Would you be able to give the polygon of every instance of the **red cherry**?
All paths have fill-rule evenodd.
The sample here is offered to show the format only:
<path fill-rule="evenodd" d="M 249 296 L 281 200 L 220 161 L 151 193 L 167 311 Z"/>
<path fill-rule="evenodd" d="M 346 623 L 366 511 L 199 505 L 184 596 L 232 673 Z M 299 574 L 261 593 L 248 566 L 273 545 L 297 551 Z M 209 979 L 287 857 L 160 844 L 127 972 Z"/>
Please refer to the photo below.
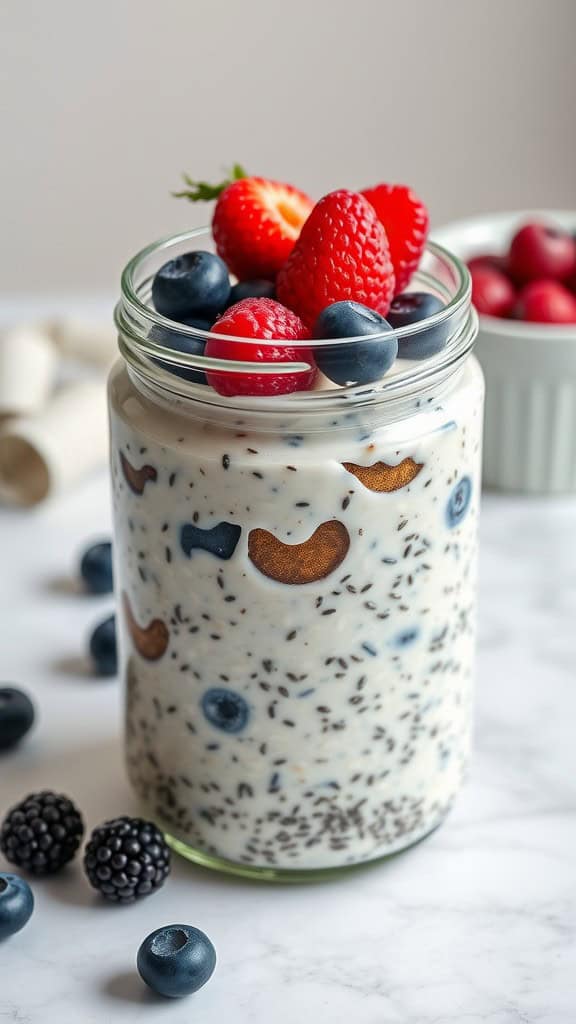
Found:
<path fill-rule="evenodd" d="M 508 265 L 509 272 L 514 279 L 521 283 L 539 279 L 564 280 L 576 271 L 576 242 L 572 236 L 563 230 L 549 225 L 536 223 L 523 225 L 514 236 L 510 245 Z"/>
<path fill-rule="evenodd" d="M 467 263 L 468 269 L 471 272 L 479 267 L 487 267 L 495 269 L 504 274 L 507 274 L 507 257 L 502 255 L 483 253 L 470 258 Z"/>
<path fill-rule="evenodd" d="M 569 292 L 567 288 L 555 281 L 547 280 L 540 280 L 529 283 L 523 288 L 518 297 L 515 313 L 518 318 L 527 321 L 544 323 L 569 324 L 576 324 L 576 297 Z"/>
<path fill-rule="evenodd" d="M 565 283 L 566 287 L 576 296 L 576 270 L 571 276 Z"/>
<path fill-rule="evenodd" d="M 472 302 L 480 314 L 498 317 L 507 317 L 512 310 L 516 297 L 514 287 L 510 281 L 501 271 L 486 265 L 480 265 L 471 269 L 472 285 Z"/>

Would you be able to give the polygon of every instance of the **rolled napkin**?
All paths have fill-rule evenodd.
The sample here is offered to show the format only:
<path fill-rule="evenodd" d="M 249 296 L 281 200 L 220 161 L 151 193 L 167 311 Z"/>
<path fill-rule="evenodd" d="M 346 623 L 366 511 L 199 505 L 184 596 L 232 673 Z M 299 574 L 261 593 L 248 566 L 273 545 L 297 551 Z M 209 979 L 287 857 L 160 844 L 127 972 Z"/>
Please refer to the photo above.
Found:
<path fill-rule="evenodd" d="M 8 329 L 0 337 L 0 417 L 28 415 L 37 411 L 46 403 L 52 390 L 58 365 L 58 352 L 53 341 L 46 330 L 38 326 L 27 325 Z"/>
<path fill-rule="evenodd" d="M 67 317 L 55 320 L 47 325 L 51 337 L 64 357 L 77 359 L 89 363 L 106 368 L 110 366 L 117 356 L 117 333 L 110 315 L 110 321 L 95 321 L 73 317 Z"/>
<path fill-rule="evenodd" d="M 39 414 L 11 420 L 0 434 L 0 498 L 15 504 L 32 506 L 68 487 L 107 461 L 108 441 L 105 380 L 102 376 L 98 380 L 75 382 L 62 388 Z"/>

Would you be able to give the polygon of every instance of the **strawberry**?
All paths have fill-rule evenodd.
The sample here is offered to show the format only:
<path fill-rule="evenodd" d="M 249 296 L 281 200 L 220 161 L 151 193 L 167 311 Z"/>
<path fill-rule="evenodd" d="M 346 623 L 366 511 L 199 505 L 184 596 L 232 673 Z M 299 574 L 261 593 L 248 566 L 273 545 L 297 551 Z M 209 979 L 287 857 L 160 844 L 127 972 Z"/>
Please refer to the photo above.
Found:
<path fill-rule="evenodd" d="M 426 243 L 429 225 L 429 216 L 426 206 L 408 186 L 382 183 L 371 188 L 363 189 L 362 194 L 371 203 L 386 231 L 396 280 L 396 294 L 402 292 L 406 287 L 413 273 L 418 266 Z"/>
<path fill-rule="evenodd" d="M 203 182 L 196 183 L 185 175 L 189 188 L 175 195 L 195 201 L 217 198 L 212 221 L 212 226 L 217 252 L 239 280 L 262 279 L 273 280 L 288 257 L 313 206 L 312 200 L 304 193 L 292 186 L 260 177 L 249 177 L 237 164 L 233 170 L 233 178 L 215 187 Z"/>
<path fill-rule="evenodd" d="M 324 308 L 337 301 L 352 300 L 369 307 L 382 315 L 387 313 L 394 291 L 394 276 L 386 234 L 371 205 L 360 194 L 347 190 L 339 190 L 325 196 L 317 203 L 305 224 L 289 258 L 277 277 L 277 295 L 282 302 L 297 312 L 307 325 L 311 326 Z"/>
<path fill-rule="evenodd" d="M 310 338 L 308 330 L 297 315 L 274 300 L 267 298 L 247 298 L 228 308 L 211 328 L 212 337 L 208 339 L 204 354 L 211 357 L 246 362 L 308 362 L 312 368 L 306 372 L 284 373 L 280 375 L 247 373 L 227 373 L 219 371 L 207 371 L 208 383 L 219 393 L 226 396 L 243 395 L 277 395 L 310 388 L 317 373 L 311 350 L 307 347 L 284 345 L 283 342 L 303 340 Z M 236 341 L 218 335 L 233 336 L 251 341 Z M 259 344 L 258 339 L 271 340 L 274 344 Z"/>

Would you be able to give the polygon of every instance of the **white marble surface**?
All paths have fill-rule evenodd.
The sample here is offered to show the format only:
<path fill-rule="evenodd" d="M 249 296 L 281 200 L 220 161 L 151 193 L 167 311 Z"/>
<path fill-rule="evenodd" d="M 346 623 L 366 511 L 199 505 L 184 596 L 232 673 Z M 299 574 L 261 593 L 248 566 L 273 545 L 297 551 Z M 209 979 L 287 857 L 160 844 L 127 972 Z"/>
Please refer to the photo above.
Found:
<path fill-rule="evenodd" d="M 298 888 L 233 881 L 176 861 L 172 877 L 160 893 L 132 908 L 106 907 L 93 897 L 77 864 L 63 877 L 34 884 L 38 908 L 28 928 L 0 947 L 0 1020 L 25 1024 L 103 1024 L 110 1021 L 221 1024 L 291 1024 L 312 1018 L 331 1024 L 564 1024 L 576 1020 L 576 960 L 574 952 L 576 869 L 576 785 L 574 731 L 576 712 L 576 501 L 526 501 L 488 497 L 482 519 L 481 610 L 476 754 L 469 784 L 445 826 L 418 848 L 385 864 L 339 881 Z M 91 679 L 80 657 L 92 624 L 105 614 L 112 601 L 75 594 L 69 582 L 77 554 L 87 540 L 109 532 L 108 487 L 104 478 L 92 480 L 66 498 L 33 513 L 0 512 L 1 676 L 33 690 L 39 709 L 38 727 L 19 751 L 0 758 L 0 810 L 39 786 L 58 787 L 77 798 L 89 825 L 133 807 L 123 776 L 119 748 L 119 706 L 117 682 Z M 212 937 L 220 957 L 210 985 L 189 1000 L 168 1003 L 151 997 L 137 977 L 134 962 L 139 941 L 156 926 L 181 921 L 198 925 Z"/>

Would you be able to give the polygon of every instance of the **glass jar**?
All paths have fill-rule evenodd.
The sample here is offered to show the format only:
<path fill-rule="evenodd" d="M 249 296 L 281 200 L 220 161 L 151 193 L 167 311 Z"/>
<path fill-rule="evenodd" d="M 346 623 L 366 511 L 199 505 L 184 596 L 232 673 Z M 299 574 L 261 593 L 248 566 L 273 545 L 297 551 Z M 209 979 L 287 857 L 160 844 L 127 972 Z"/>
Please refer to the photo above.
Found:
<path fill-rule="evenodd" d="M 175 324 L 154 312 L 150 300 L 151 279 L 161 263 L 188 250 L 213 248 L 209 231 L 193 231 L 150 246 L 131 261 L 124 273 L 116 317 L 121 355 L 110 379 L 111 447 L 121 664 L 126 684 L 126 745 L 129 777 L 147 815 L 160 823 L 175 850 L 201 864 L 253 877 L 297 879 L 333 872 L 392 854 L 419 841 L 440 825 L 461 786 L 470 747 L 483 380 L 472 351 L 477 328 L 466 268 L 445 250 L 430 244 L 411 287 L 435 292 L 447 305 L 421 325 L 397 330 L 398 340 L 425 331 L 441 332 L 447 343 L 439 353 L 421 361 L 400 360 L 379 383 L 268 397 L 222 397 L 201 381 L 203 369 L 247 370 L 247 366 L 166 350 L 157 340 L 178 346 L 178 337 L 206 338 L 200 331 Z"/>

